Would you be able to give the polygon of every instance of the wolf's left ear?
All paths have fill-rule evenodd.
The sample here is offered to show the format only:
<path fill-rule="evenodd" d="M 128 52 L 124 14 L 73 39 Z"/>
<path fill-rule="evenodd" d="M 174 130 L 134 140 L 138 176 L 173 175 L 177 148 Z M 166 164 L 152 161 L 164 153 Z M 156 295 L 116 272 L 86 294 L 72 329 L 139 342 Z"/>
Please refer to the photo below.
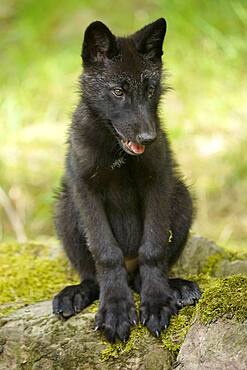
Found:
<path fill-rule="evenodd" d="M 95 21 L 88 26 L 85 32 L 81 55 L 83 60 L 84 65 L 90 65 L 96 62 L 103 62 L 107 59 L 110 59 L 117 54 L 118 50 L 117 49 L 116 38 L 107 27 L 105 24 L 99 21 Z"/>
<path fill-rule="evenodd" d="M 161 18 L 146 26 L 134 34 L 133 37 L 134 42 L 139 53 L 143 54 L 147 58 L 153 61 L 160 61 L 163 53 L 162 48 L 163 43 L 166 31 L 166 22 L 164 18 Z"/>

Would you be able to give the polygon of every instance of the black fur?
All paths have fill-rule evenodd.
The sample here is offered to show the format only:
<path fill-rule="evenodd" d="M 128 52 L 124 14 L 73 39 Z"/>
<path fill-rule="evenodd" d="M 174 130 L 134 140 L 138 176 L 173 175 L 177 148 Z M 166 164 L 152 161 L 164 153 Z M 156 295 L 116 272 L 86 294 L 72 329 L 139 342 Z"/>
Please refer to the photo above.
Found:
<path fill-rule="evenodd" d="M 192 221 L 193 209 L 191 197 L 187 188 L 176 172 L 176 168 L 165 132 L 161 129 L 157 111 L 162 89 L 161 84 L 162 66 L 161 59 L 163 42 L 166 30 L 166 23 L 164 19 L 159 19 L 127 38 L 115 37 L 103 23 L 97 22 L 90 24 L 85 33 L 82 54 L 84 69 L 81 79 L 81 99 L 74 114 L 69 134 L 65 173 L 56 209 L 56 226 L 59 237 L 72 264 L 80 274 L 81 284 L 65 288 L 54 298 L 53 307 L 55 314 L 66 318 L 81 310 L 99 296 L 100 306 L 96 318 L 96 327 L 104 330 L 106 337 L 111 341 L 128 339 L 131 324 L 136 324 L 138 320 L 130 287 L 131 282 L 141 296 L 140 319 L 155 335 L 159 335 L 161 330 L 167 327 L 170 317 L 186 304 L 192 304 L 200 298 L 200 292 L 196 284 L 180 279 L 168 280 L 168 270 L 179 256 L 185 244 Z M 128 273 L 129 262 L 137 266 Z"/>

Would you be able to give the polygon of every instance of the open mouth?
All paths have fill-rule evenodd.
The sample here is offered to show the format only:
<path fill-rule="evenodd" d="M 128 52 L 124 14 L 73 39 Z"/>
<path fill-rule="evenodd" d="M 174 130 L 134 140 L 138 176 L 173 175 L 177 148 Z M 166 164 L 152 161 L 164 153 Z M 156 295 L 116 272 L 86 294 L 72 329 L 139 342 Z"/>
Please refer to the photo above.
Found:
<path fill-rule="evenodd" d="M 125 140 L 121 139 L 121 143 L 123 148 L 128 154 L 135 155 L 139 155 L 143 153 L 145 149 L 145 146 L 128 140 Z"/>
<path fill-rule="evenodd" d="M 124 137 L 118 129 L 114 127 L 114 129 L 117 134 L 117 138 L 119 143 L 122 147 L 125 152 L 132 155 L 138 155 L 143 154 L 143 153 L 145 150 L 145 146 L 141 144 L 125 139 Z"/>

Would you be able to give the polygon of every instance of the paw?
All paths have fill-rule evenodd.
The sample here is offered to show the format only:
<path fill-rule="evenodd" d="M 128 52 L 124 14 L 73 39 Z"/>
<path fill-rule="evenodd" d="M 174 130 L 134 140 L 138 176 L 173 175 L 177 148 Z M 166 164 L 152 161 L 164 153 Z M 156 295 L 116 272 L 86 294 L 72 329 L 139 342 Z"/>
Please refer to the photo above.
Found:
<path fill-rule="evenodd" d="M 130 329 L 132 325 L 137 325 L 138 320 L 134 303 L 132 299 L 127 299 L 124 297 L 121 299 L 116 300 L 112 299 L 107 299 L 104 304 L 102 304 L 96 315 L 96 325 L 95 330 L 103 330 L 106 337 L 112 344 L 118 339 L 125 342 L 128 340 L 130 333 Z"/>
<path fill-rule="evenodd" d="M 96 284 L 92 281 L 87 280 L 81 283 L 82 284 L 76 285 L 68 286 L 55 296 L 52 303 L 53 309 L 53 313 L 59 317 L 59 318 L 66 319 L 78 313 L 91 303 L 97 298 L 98 294 L 98 288 Z"/>
<path fill-rule="evenodd" d="M 169 282 L 170 287 L 173 291 L 174 297 L 177 302 L 181 307 L 181 308 L 187 305 L 193 305 L 197 303 L 201 296 L 201 293 L 199 288 L 197 284 L 194 282 L 178 278 L 174 279 L 170 279 Z"/>
<path fill-rule="evenodd" d="M 140 309 L 140 317 L 141 323 L 149 329 L 151 333 L 158 337 L 163 329 L 164 331 L 168 326 L 172 315 L 177 314 L 178 310 L 178 307 L 173 297 L 172 293 L 168 292 L 164 292 L 158 291 L 160 293 L 154 293 L 155 291 L 154 289 L 153 292 L 148 294 L 142 294 L 142 301 Z"/>

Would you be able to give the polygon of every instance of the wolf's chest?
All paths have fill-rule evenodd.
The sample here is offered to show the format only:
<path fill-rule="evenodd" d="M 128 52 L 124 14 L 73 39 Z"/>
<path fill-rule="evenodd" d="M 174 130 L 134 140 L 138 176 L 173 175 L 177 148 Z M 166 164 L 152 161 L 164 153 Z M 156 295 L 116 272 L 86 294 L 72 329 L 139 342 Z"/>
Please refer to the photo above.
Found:
<path fill-rule="evenodd" d="M 128 171 L 124 171 L 119 169 L 112 170 L 113 173 L 110 180 L 106 186 L 104 190 L 104 195 L 105 201 L 107 205 L 117 208 L 121 213 L 121 210 L 129 209 L 130 212 L 132 208 L 138 208 L 140 201 L 140 195 L 134 179 Z"/>
<path fill-rule="evenodd" d="M 121 175 L 115 176 L 109 184 L 107 189 L 105 189 L 105 193 L 104 200 L 106 213 L 112 230 L 114 235 L 125 255 L 131 256 L 136 255 L 142 234 L 143 224 L 143 220 L 142 201 L 134 180 L 125 170 Z"/>

